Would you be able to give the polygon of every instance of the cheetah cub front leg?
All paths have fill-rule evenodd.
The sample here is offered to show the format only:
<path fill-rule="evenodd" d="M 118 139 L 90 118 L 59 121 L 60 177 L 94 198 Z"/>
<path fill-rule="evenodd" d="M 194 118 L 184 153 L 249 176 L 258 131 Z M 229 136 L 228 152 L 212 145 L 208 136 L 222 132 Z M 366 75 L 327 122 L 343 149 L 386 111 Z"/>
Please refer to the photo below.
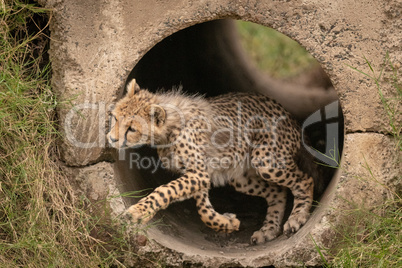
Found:
<path fill-rule="evenodd" d="M 205 173 L 202 180 L 193 173 L 191 172 L 185 174 L 181 177 L 164 185 L 157 187 L 151 194 L 141 199 L 137 204 L 133 205 L 125 212 L 124 216 L 134 223 L 139 223 L 144 224 L 150 220 L 159 210 L 165 209 L 173 202 L 191 198 L 198 192 L 202 190 L 208 190 L 210 187 L 210 183 Z"/>
<path fill-rule="evenodd" d="M 208 193 L 210 186 L 209 180 L 206 180 L 207 176 L 203 175 L 204 180 L 201 180 L 194 175 L 194 173 L 190 172 L 182 177 L 165 185 L 163 185 L 157 188 L 148 196 L 140 200 L 137 204 L 133 205 L 125 212 L 124 217 L 134 223 L 146 224 L 156 213 L 159 210 L 167 208 L 171 202 L 182 200 L 194 197 L 196 201 L 197 208 L 202 220 L 207 226 L 216 231 L 227 233 L 231 233 L 235 231 L 239 230 L 240 222 L 236 217 L 236 215 L 228 213 L 222 214 L 219 213 L 214 210 L 209 200 Z"/>
<path fill-rule="evenodd" d="M 221 214 L 215 211 L 209 200 L 208 191 L 203 191 L 198 193 L 194 196 L 196 203 L 197 209 L 200 216 L 205 225 L 214 230 L 218 232 L 231 233 L 239 230 L 240 222 L 236 217 L 236 215 L 231 213 L 227 213 Z"/>

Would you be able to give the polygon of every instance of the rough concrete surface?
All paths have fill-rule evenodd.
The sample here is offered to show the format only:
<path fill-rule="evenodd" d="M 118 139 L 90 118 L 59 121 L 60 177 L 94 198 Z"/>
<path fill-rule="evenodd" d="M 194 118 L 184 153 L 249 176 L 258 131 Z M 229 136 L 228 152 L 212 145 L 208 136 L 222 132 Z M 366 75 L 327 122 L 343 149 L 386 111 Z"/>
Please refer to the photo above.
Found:
<path fill-rule="evenodd" d="M 347 207 L 343 197 L 351 198 L 357 203 L 364 199 L 367 205 L 381 204 L 388 194 L 373 181 L 364 165 L 368 165 L 377 179 L 388 185 L 398 173 L 394 160 L 398 157 L 392 139 L 387 136 L 389 129 L 388 119 L 381 103 L 375 83 L 351 67 L 370 73 L 366 58 L 377 73 L 381 70 L 386 52 L 396 69 L 402 65 L 402 2 L 398 0 L 373 1 L 331 0 L 262 1 L 220 0 L 173 0 L 169 1 L 149 0 L 86 0 L 41 0 L 42 5 L 53 9 L 51 36 L 52 84 L 61 105 L 58 112 L 61 130 L 66 136 L 60 145 L 63 160 L 67 166 L 76 167 L 73 176 L 86 194 L 95 200 L 107 197 L 110 191 L 123 191 L 132 189 L 116 182 L 134 180 L 126 184 L 141 184 L 141 173 L 137 171 L 133 177 L 118 178 L 116 166 L 101 161 L 111 158 L 105 139 L 109 105 L 121 97 L 127 77 L 138 75 L 144 84 L 158 82 L 155 86 L 165 86 L 176 82 L 163 76 L 161 70 L 168 70 L 168 61 L 180 63 L 188 55 L 208 55 L 194 62 L 184 75 L 193 86 L 190 90 L 210 93 L 216 89 L 201 89 L 197 88 L 209 74 L 214 85 L 219 85 L 223 92 L 234 90 L 261 90 L 281 100 L 296 115 L 307 105 L 324 105 L 333 98 L 329 93 L 314 100 L 296 97 L 295 84 L 287 92 L 285 84 L 255 75 L 236 49 L 224 27 L 218 21 L 198 27 L 199 23 L 225 18 L 246 20 L 276 29 L 300 43 L 317 59 L 329 76 L 339 98 L 345 120 L 345 140 L 341 171 L 331 182 L 321 202 L 323 206 L 315 210 L 312 219 L 294 236 L 288 239 L 282 238 L 262 246 L 251 247 L 243 243 L 226 248 L 208 240 L 202 230 L 195 234 L 183 230 L 183 239 L 173 237 L 161 228 L 150 229 L 149 236 L 153 241 L 141 249 L 145 253 L 158 254 L 171 264 L 179 267 L 184 263 L 209 267 L 261 266 L 274 265 L 278 267 L 304 265 L 320 265 L 320 259 L 311 238 L 320 246 L 329 247 L 336 242 L 330 225 L 336 225 L 340 220 L 336 209 Z M 170 48 L 168 42 L 160 46 L 160 53 L 150 57 L 139 67 L 138 63 L 155 46 L 178 31 L 177 44 L 189 44 L 189 47 Z M 390 98 L 394 92 L 390 82 L 391 68 L 385 67 L 381 86 L 385 97 Z M 122 200 L 111 206 L 117 215 L 122 209 Z M 209 59 L 224 59 L 228 64 L 217 64 Z M 194 31 L 178 32 L 196 24 Z M 168 76 L 183 74 L 171 71 Z M 166 62 L 154 61 L 162 57 Z M 189 42 L 198 36 L 197 42 Z M 172 219 L 171 225 L 178 224 Z M 233 62 L 227 59 L 234 56 Z"/>
<path fill-rule="evenodd" d="M 106 200 L 109 206 L 112 217 L 118 217 L 125 209 L 124 201 L 120 195 L 114 175 L 114 169 L 112 163 L 103 162 L 80 168 L 63 166 L 63 170 L 72 180 L 78 195 L 85 195 L 91 203 L 100 203 Z"/>

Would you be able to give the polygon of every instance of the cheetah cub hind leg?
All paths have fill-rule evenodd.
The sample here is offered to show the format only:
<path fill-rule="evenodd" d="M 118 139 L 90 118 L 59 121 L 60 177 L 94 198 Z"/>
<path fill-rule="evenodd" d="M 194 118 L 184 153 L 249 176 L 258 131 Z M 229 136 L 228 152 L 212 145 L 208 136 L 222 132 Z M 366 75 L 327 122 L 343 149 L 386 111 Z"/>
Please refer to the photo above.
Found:
<path fill-rule="evenodd" d="M 254 196 L 263 197 L 266 201 L 268 206 L 265 220 L 261 229 L 253 233 L 250 240 L 250 244 L 260 244 L 274 239 L 281 234 L 281 224 L 284 214 L 286 203 L 287 193 L 286 189 L 275 184 L 270 183 L 260 178 L 252 168 L 244 174 L 230 181 L 230 184 L 239 192 Z"/>
<path fill-rule="evenodd" d="M 269 187 L 265 188 L 267 193 L 262 196 L 266 199 L 268 206 L 267 211 L 266 218 L 261 229 L 253 233 L 250 240 L 251 244 L 261 244 L 274 239 L 281 234 L 281 223 L 284 215 L 287 197 L 287 190 L 279 186 L 272 184 L 264 183 Z"/>
<path fill-rule="evenodd" d="M 278 237 L 281 233 L 281 223 L 284 215 L 287 197 L 287 193 L 286 189 L 275 185 L 271 185 L 269 189 L 270 189 L 270 193 L 265 197 L 267 201 L 268 205 L 267 213 L 266 218 L 261 229 L 255 232 L 252 236 L 250 240 L 251 244 L 261 244 L 265 242 L 270 241 Z"/>

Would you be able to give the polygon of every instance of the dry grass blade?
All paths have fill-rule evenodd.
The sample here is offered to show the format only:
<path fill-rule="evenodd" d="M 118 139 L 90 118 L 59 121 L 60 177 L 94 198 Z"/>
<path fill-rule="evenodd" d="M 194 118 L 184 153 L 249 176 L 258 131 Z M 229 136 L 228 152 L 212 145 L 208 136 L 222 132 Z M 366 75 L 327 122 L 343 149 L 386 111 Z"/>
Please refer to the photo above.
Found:
<path fill-rule="evenodd" d="M 82 267 L 87 266 L 91 267 L 116 265 L 122 267 L 118 259 L 124 253 L 128 246 L 117 229 L 113 232 L 114 240 L 107 241 L 108 247 L 105 247 L 106 242 L 99 238 L 93 236 L 93 229 L 102 234 L 104 228 L 113 223 L 103 223 L 87 211 L 88 203 L 83 199 L 75 195 L 72 187 L 58 165 L 55 143 L 59 136 L 56 130 L 57 119 L 54 114 L 57 102 L 51 91 L 49 83 L 50 69 L 46 54 L 48 38 L 46 34 L 49 17 L 48 11 L 33 4 L 16 1 L 1 1 L 0 22 L 0 170 L 0 267 Z"/>

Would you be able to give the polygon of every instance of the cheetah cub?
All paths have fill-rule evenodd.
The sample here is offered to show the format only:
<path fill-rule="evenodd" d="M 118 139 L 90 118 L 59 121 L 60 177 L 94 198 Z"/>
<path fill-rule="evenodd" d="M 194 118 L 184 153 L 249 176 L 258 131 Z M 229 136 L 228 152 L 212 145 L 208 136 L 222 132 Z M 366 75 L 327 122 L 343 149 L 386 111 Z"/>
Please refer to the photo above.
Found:
<path fill-rule="evenodd" d="M 133 79 L 128 85 L 126 96 L 119 101 L 112 112 L 113 122 L 107 139 L 114 148 L 126 148 L 146 144 L 155 147 L 165 167 L 181 174 L 179 178 L 157 188 L 126 211 L 126 215 L 135 223 L 144 223 L 151 219 L 159 210 L 167 208 L 170 203 L 191 198 L 195 198 L 197 209 L 202 221 L 209 227 L 215 230 L 230 233 L 239 229 L 240 223 L 235 214 L 227 213 L 221 214 L 215 211 L 209 200 L 209 189 L 214 186 L 232 185 L 238 192 L 261 197 L 266 199 L 268 206 L 266 218 L 261 229 L 255 232 L 251 238 L 251 243 L 259 244 L 277 237 L 281 232 L 281 224 L 285 209 L 287 188 L 291 190 L 294 197 L 294 205 L 291 213 L 283 228 L 284 235 L 289 235 L 299 230 L 308 220 L 313 199 L 314 179 L 299 168 L 297 162 L 302 150 L 301 130 L 285 109 L 275 101 L 263 95 L 244 93 L 233 93 L 206 99 L 199 96 L 186 96 L 178 90 L 167 93 L 152 93 L 140 88 Z"/>

